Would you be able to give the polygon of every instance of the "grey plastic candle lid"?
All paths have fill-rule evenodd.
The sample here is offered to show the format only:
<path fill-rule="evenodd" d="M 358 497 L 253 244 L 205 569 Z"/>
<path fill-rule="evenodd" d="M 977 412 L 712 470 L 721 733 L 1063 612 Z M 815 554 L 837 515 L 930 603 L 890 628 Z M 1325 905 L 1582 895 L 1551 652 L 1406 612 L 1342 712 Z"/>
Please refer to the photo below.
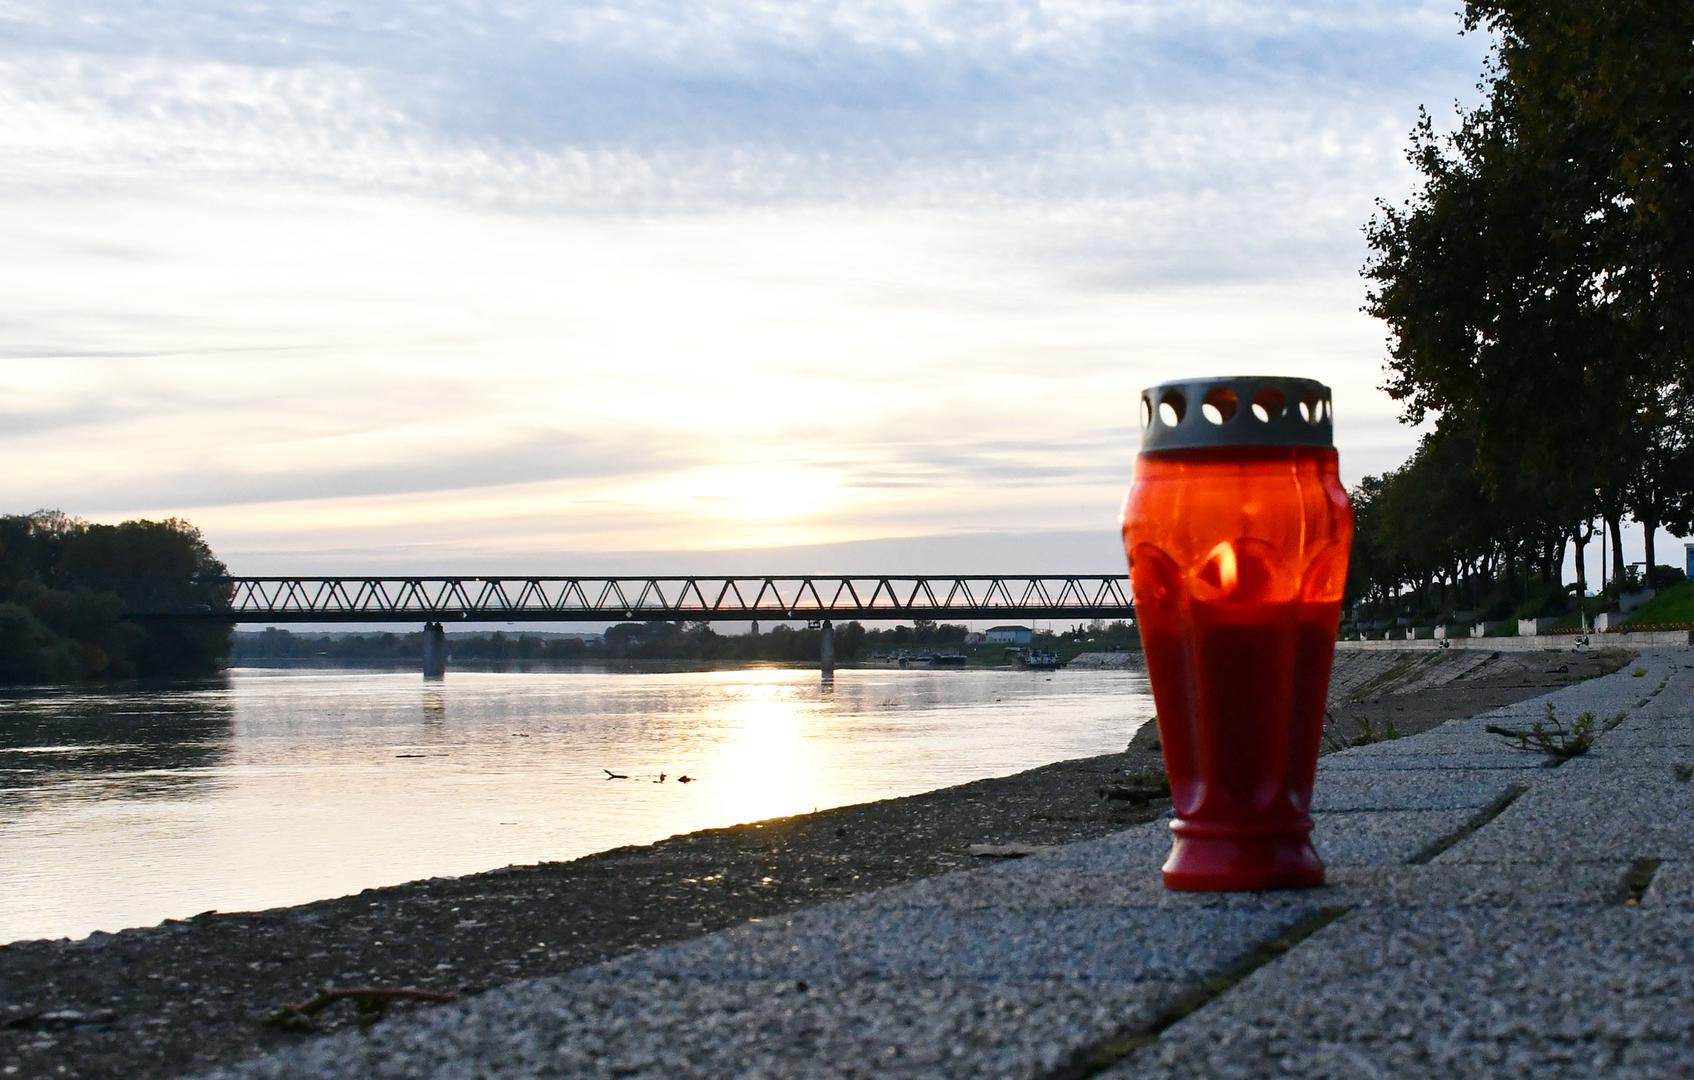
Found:
<path fill-rule="evenodd" d="M 1227 447 L 1270 446 L 1333 447 L 1332 396 L 1329 388 L 1316 380 L 1273 376 L 1230 376 L 1180 380 L 1158 384 L 1141 392 L 1139 408 L 1143 451 Z"/>

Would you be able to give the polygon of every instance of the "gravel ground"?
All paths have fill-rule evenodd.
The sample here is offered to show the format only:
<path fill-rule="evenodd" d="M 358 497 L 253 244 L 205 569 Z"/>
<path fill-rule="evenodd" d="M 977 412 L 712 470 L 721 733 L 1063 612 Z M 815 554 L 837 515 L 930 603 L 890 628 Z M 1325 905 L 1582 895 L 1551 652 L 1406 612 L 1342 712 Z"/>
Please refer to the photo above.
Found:
<path fill-rule="evenodd" d="M 1148 796 L 1146 777 L 1162 768 L 1151 726 L 1123 753 L 1073 761 L 915 796 L 678 837 L 646 847 L 618 849 L 566 863 L 518 867 L 456 879 L 431 879 L 292 908 L 245 914 L 215 914 L 76 941 L 22 942 L 0 947 L 0 1076 L 178 1076 L 313 1036 L 264 1027 L 265 1016 L 328 987 L 415 987 L 467 996 L 517 980 L 561 973 L 628 953 L 960 868 L 987 857 L 975 847 L 1024 849 L 1099 837 L 1162 813 L 1167 803 Z M 1446 654 L 1426 652 L 1404 664 L 1378 653 L 1339 656 L 1331 728 L 1338 743 L 1383 730 L 1390 718 L 1402 735 L 1544 693 L 1547 689 L 1615 669 L 1629 659 L 1626 653 L 1498 654 L 1482 662 Z M 317 1031 L 353 1024 L 352 1005 L 340 1003 L 317 1015 Z M 1102 788 L 1128 798 L 1101 798 Z M 394 1011 L 429 1007 L 401 1003 Z"/>

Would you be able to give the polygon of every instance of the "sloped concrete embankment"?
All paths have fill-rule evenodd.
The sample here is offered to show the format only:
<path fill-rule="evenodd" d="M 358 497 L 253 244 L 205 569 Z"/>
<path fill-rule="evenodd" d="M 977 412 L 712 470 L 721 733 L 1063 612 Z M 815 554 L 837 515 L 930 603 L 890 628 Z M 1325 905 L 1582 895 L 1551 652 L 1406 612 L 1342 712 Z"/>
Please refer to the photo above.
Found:
<path fill-rule="evenodd" d="M 1517 674 L 1559 657 L 1570 659 L 1576 656 L 1567 638 L 1558 649 L 1543 648 L 1544 657 L 1529 657 L 1501 651 L 1431 649 L 1427 643 L 1367 643 L 1371 648 L 1360 648 L 1360 643 L 1338 642 L 1331 679 L 1331 700 L 1336 701 L 1373 694 L 1411 692 L 1450 685 L 1484 676 Z M 1083 653 L 1070 662 L 1070 667 L 1082 669 L 1140 669 L 1144 663 L 1140 652 Z"/>

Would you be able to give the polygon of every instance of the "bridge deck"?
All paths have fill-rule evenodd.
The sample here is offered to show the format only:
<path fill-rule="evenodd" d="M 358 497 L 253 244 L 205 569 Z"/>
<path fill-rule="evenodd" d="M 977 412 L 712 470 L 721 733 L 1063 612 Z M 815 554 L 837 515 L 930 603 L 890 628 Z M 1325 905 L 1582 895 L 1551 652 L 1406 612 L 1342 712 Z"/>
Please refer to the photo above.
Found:
<path fill-rule="evenodd" d="M 605 622 L 663 620 L 736 621 L 765 620 L 874 620 L 1125 619 L 1134 617 L 1127 579 L 1121 574 L 1096 575 L 858 576 L 358 577 L 232 577 L 216 581 L 228 598 L 227 605 L 158 605 L 129 612 L 128 617 L 140 620 L 254 623 L 417 622 Z"/>

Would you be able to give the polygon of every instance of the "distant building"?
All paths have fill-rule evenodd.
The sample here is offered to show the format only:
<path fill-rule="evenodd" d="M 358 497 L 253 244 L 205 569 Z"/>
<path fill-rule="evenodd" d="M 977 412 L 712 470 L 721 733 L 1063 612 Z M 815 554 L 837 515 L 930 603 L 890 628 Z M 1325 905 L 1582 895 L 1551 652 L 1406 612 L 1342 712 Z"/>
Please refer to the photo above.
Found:
<path fill-rule="evenodd" d="M 968 645 L 974 645 L 984 643 L 986 639 L 984 633 L 979 631 L 970 631 L 965 635 L 964 643 Z"/>
<path fill-rule="evenodd" d="M 997 643 L 1025 645 L 1032 643 L 1033 632 L 1030 628 L 1018 625 L 1003 625 L 989 628 L 985 634 L 985 640 L 989 643 Z"/>

